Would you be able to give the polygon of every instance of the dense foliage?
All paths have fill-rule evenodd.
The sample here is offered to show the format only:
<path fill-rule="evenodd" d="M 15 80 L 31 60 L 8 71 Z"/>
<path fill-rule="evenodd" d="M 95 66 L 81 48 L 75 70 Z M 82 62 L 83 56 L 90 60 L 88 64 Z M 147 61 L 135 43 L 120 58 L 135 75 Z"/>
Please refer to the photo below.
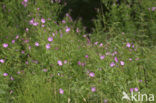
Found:
<path fill-rule="evenodd" d="M 133 91 L 135 94 L 140 93 L 152 94 L 156 95 L 155 89 L 156 87 L 156 75 L 155 77 L 156 69 L 156 19 L 156 0 L 63 0 L 65 1 L 57 0 L 0 0 L 0 79 L 0 103 L 134 103 L 130 100 L 122 100 L 123 92 L 124 90 L 129 96 Z M 146 102 L 145 98 L 142 103 Z"/>

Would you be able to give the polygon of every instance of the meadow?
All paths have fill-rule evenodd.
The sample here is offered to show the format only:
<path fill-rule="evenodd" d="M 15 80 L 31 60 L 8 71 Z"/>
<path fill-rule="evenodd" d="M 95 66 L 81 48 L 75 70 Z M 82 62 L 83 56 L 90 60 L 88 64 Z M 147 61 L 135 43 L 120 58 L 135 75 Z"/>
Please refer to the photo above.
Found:
<path fill-rule="evenodd" d="M 156 87 L 156 6 L 156 0 L 72 0 L 0 0 L 0 103 L 155 103 Z M 125 92 L 130 98 L 123 98 Z M 131 98 L 131 94 L 136 95 L 135 98 Z"/>

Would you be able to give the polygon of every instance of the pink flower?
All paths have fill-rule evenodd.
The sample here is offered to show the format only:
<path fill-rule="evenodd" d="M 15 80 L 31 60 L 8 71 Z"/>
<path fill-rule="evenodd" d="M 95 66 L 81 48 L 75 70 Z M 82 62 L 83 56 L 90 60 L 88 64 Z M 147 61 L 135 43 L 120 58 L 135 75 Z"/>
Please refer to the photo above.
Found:
<path fill-rule="evenodd" d="M 41 20 L 42 23 L 45 23 L 45 19 L 43 17 Z"/>
<path fill-rule="evenodd" d="M 7 48 L 8 46 L 7 42 L 6 44 L 5 42 L 3 45 L 4 48 Z"/>
<path fill-rule="evenodd" d="M 62 20 L 62 23 L 65 24 L 67 22 L 64 20 Z"/>
<path fill-rule="evenodd" d="M 61 60 L 58 60 L 58 65 L 61 66 L 63 65 Z"/>
<path fill-rule="evenodd" d="M 49 42 L 53 41 L 53 37 L 49 37 L 48 40 Z"/>
<path fill-rule="evenodd" d="M 133 92 L 133 88 L 130 88 L 130 92 Z"/>
<path fill-rule="evenodd" d="M 5 77 L 9 75 L 6 73 L 4 73 L 3 76 L 5 76 Z"/>
<path fill-rule="evenodd" d="M 70 28 L 68 27 L 66 27 L 66 32 L 69 32 L 70 30 Z"/>
<path fill-rule="evenodd" d="M 101 42 L 99 46 L 102 47 L 103 45 Z"/>
<path fill-rule="evenodd" d="M 115 62 L 119 62 L 118 61 L 117 57 L 114 58 Z"/>
<path fill-rule="evenodd" d="M 40 23 L 37 22 L 34 22 L 33 25 L 36 26 Z"/>
<path fill-rule="evenodd" d="M 12 44 L 16 43 L 15 42 L 15 40 L 12 40 Z"/>
<path fill-rule="evenodd" d="M 26 32 L 30 31 L 29 30 L 29 28 L 26 28 Z"/>
<path fill-rule="evenodd" d="M 43 69 L 43 72 L 47 72 L 48 70 L 47 69 Z"/>
<path fill-rule="evenodd" d="M 29 24 L 33 24 L 34 23 L 34 19 L 32 18 L 33 19 L 29 21 Z"/>
<path fill-rule="evenodd" d="M 64 60 L 64 64 L 67 64 L 67 60 Z"/>
<path fill-rule="evenodd" d="M 46 44 L 46 48 L 49 49 L 51 48 L 51 45 L 50 44 Z"/>
<path fill-rule="evenodd" d="M 60 94 L 64 94 L 64 90 L 61 88 L 60 87 L 59 92 Z"/>
<path fill-rule="evenodd" d="M 35 42 L 35 46 L 39 46 L 39 43 L 37 42 Z"/>
<path fill-rule="evenodd" d="M 14 79 L 11 75 L 10 80 L 12 80 L 13 82 Z"/>
<path fill-rule="evenodd" d="M 88 58 L 88 55 L 85 55 L 85 58 Z"/>
<path fill-rule="evenodd" d="M 132 58 L 129 58 L 129 61 L 132 61 Z"/>
<path fill-rule="evenodd" d="M 96 87 L 91 87 L 91 91 L 94 92 L 96 91 Z"/>
<path fill-rule="evenodd" d="M 0 62 L 3 63 L 5 62 L 4 59 L 0 59 Z"/>
<path fill-rule="evenodd" d="M 102 60 L 106 57 L 102 55 L 103 56 L 100 56 L 101 61 Z"/>
<path fill-rule="evenodd" d="M 19 35 L 17 35 L 16 38 L 17 40 L 19 37 Z"/>
<path fill-rule="evenodd" d="M 25 3 L 29 2 L 27 1 L 29 0 L 24 0 Z"/>
<path fill-rule="evenodd" d="M 96 45 L 99 43 L 97 42 L 93 43 Z"/>
<path fill-rule="evenodd" d="M 121 60 L 120 63 L 123 67 L 124 63 L 123 60 L 122 62 Z"/>
<path fill-rule="evenodd" d="M 139 89 L 138 88 L 134 88 L 135 91 L 137 92 Z"/>
<path fill-rule="evenodd" d="M 132 44 L 128 43 L 126 45 L 129 49 L 131 45 Z"/>
<path fill-rule="evenodd" d="M 90 72 L 89 75 L 90 77 L 94 77 L 96 75 L 92 72 Z"/>
<path fill-rule="evenodd" d="M 113 62 L 109 65 L 112 67 L 116 66 L 115 65 L 115 63 Z"/>

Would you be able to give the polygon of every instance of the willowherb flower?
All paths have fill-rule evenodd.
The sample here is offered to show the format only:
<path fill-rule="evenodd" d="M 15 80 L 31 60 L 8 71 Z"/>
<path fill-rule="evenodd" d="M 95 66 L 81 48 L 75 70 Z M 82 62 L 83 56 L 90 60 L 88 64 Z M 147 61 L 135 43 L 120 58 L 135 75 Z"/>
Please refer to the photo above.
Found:
<path fill-rule="evenodd" d="M 91 72 L 89 74 L 90 77 L 94 77 L 95 75 L 95 73 Z"/>
<path fill-rule="evenodd" d="M 7 43 L 3 43 L 3 47 L 6 48 L 8 47 L 8 44 Z"/>
<path fill-rule="evenodd" d="M 4 59 L 0 59 L 0 63 L 4 63 L 5 62 Z"/>
<path fill-rule="evenodd" d="M 10 80 L 12 80 L 13 82 L 14 79 L 11 75 Z"/>
<path fill-rule="evenodd" d="M 66 27 L 66 32 L 69 32 L 70 30 L 70 28 L 68 27 Z"/>
<path fill-rule="evenodd" d="M 26 28 L 26 32 L 30 31 L 29 30 L 29 28 Z"/>
<path fill-rule="evenodd" d="M 48 69 L 44 69 L 41 71 L 46 72 L 48 71 Z"/>
<path fill-rule="evenodd" d="M 67 64 L 67 60 L 64 60 L 64 64 Z"/>
<path fill-rule="evenodd" d="M 15 40 L 12 40 L 12 44 L 16 43 L 15 42 Z"/>
<path fill-rule="evenodd" d="M 64 90 L 61 88 L 60 87 L 59 92 L 60 94 L 64 94 Z"/>
<path fill-rule="evenodd" d="M 34 18 L 31 18 L 33 19 L 29 21 L 29 25 L 30 23 L 32 25 L 34 22 Z"/>
<path fill-rule="evenodd" d="M 102 47 L 103 45 L 103 43 L 100 43 L 99 47 Z"/>
<path fill-rule="evenodd" d="M 133 92 L 133 88 L 130 88 L 130 92 Z"/>
<path fill-rule="evenodd" d="M 51 48 L 51 45 L 50 44 L 46 44 L 46 48 L 49 49 Z"/>
<path fill-rule="evenodd" d="M 45 19 L 43 17 L 41 20 L 42 23 L 45 23 Z"/>
<path fill-rule="evenodd" d="M 125 45 L 129 48 L 132 46 L 130 45 L 132 44 L 128 43 Z"/>
<path fill-rule="evenodd" d="M 62 20 L 62 23 L 65 24 L 67 22 L 64 20 Z"/>
<path fill-rule="evenodd" d="M 129 61 L 132 61 L 132 58 L 129 58 Z"/>
<path fill-rule="evenodd" d="M 112 67 L 116 66 L 115 65 L 115 63 L 113 62 L 109 65 Z"/>
<path fill-rule="evenodd" d="M 86 55 L 85 54 L 85 58 L 88 58 L 90 56 Z"/>
<path fill-rule="evenodd" d="M 118 61 L 117 57 L 114 58 L 115 62 L 119 62 Z"/>
<path fill-rule="evenodd" d="M 139 90 L 136 86 L 136 88 L 134 88 L 135 92 L 137 92 Z"/>
<path fill-rule="evenodd" d="M 9 75 L 7 73 L 3 73 L 3 77 L 4 75 L 5 77 Z"/>
<path fill-rule="evenodd" d="M 29 2 L 27 1 L 29 0 L 24 0 L 25 3 Z"/>
<path fill-rule="evenodd" d="M 59 66 L 62 66 L 63 65 L 61 60 L 57 60 L 59 61 L 57 62 Z"/>
<path fill-rule="evenodd" d="M 94 92 L 96 92 L 96 87 L 91 87 L 91 91 Z"/>
<path fill-rule="evenodd" d="M 38 22 L 34 22 L 33 25 L 33 26 L 37 26 L 39 23 Z"/>
<path fill-rule="evenodd" d="M 49 37 L 48 40 L 50 42 L 54 41 L 53 40 L 53 37 Z"/>
<path fill-rule="evenodd" d="M 106 57 L 103 55 L 99 57 L 101 58 L 100 59 L 102 60 Z"/>
<path fill-rule="evenodd" d="M 120 61 L 120 64 L 123 66 L 125 63 L 122 61 Z"/>
<path fill-rule="evenodd" d="M 96 45 L 99 43 L 97 42 L 93 43 Z"/>
<path fill-rule="evenodd" d="M 35 46 L 39 46 L 39 43 L 37 42 L 35 42 Z"/>
<path fill-rule="evenodd" d="M 106 99 L 105 98 L 104 103 L 107 103 L 109 101 Z"/>

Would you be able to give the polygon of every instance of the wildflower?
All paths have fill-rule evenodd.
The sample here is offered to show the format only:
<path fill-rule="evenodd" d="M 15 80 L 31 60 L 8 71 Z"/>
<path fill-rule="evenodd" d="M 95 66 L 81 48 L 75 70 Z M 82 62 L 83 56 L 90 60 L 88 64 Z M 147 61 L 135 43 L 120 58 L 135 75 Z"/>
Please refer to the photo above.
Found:
<path fill-rule="evenodd" d="M 67 64 L 67 60 L 64 60 L 64 64 Z"/>
<path fill-rule="evenodd" d="M 132 44 L 128 43 L 126 45 L 129 49 L 131 45 Z"/>
<path fill-rule="evenodd" d="M 33 25 L 36 26 L 40 23 L 37 22 L 34 22 Z"/>
<path fill-rule="evenodd" d="M 61 60 L 58 60 L 58 65 L 61 66 L 63 65 Z"/>
<path fill-rule="evenodd" d="M 79 28 L 77 28 L 76 30 L 77 34 L 79 32 Z"/>
<path fill-rule="evenodd" d="M 124 63 L 123 60 L 122 62 L 121 60 L 120 63 L 123 67 Z"/>
<path fill-rule="evenodd" d="M 46 44 L 46 48 L 49 49 L 51 48 L 51 45 L 50 44 Z"/>
<path fill-rule="evenodd" d="M 49 42 L 53 41 L 53 37 L 49 37 L 48 40 Z"/>
<path fill-rule="evenodd" d="M 12 80 L 13 82 L 14 79 L 11 75 L 10 80 Z"/>
<path fill-rule="evenodd" d="M 0 62 L 2 63 L 6 62 L 2 59 L 0 59 Z"/>
<path fill-rule="evenodd" d="M 104 102 L 105 103 L 107 103 L 109 101 L 105 99 Z"/>
<path fill-rule="evenodd" d="M 133 89 L 136 91 L 136 93 L 139 89 L 137 87 Z"/>
<path fill-rule="evenodd" d="M 90 77 L 94 77 L 96 75 L 92 72 L 90 72 L 89 75 Z"/>
<path fill-rule="evenodd" d="M 67 22 L 64 20 L 62 20 L 62 23 L 65 24 Z"/>
<path fill-rule="evenodd" d="M 97 42 L 93 43 L 96 45 L 99 43 Z"/>
<path fill-rule="evenodd" d="M 33 24 L 34 22 L 34 18 L 31 18 L 33 19 L 29 21 L 29 24 Z"/>
<path fill-rule="evenodd" d="M 29 2 L 27 1 L 29 0 L 24 0 L 25 3 Z"/>
<path fill-rule="evenodd" d="M 43 69 L 43 72 L 47 72 L 48 70 L 47 69 Z"/>
<path fill-rule="evenodd" d="M 35 46 L 39 46 L 39 43 L 37 42 L 35 42 Z"/>
<path fill-rule="evenodd" d="M 61 88 L 60 87 L 59 92 L 60 94 L 64 94 L 64 90 Z"/>
<path fill-rule="evenodd" d="M 99 46 L 102 47 L 103 45 L 101 42 Z"/>
<path fill-rule="evenodd" d="M 13 92 L 13 90 L 11 90 L 10 93 L 11 95 Z"/>
<path fill-rule="evenodd" d="M 44 27 L 46 26 L 42 24 L 41 26 Z"/>
<path fill-rule="evenodd" d="M 70 30 L 70 28 L 68 27 L 66 27 L 66 32 L 69 32 Z"/>
<path fill-rule="evenodd" d="M 102 55 L 103 56 L 100 56 L 101 61 L 102 60 L 106 57 Z"/>
<path fill-rule="evenodd" d="M 115 62 L 119 62 L 118 61 L 117 57 L 114 58 Z"/>
<path fill-rule="evenodd" d="M 139 80 L 139 82 L 142 82 L 142 80 Z"/>
<path fill-rule="evenodd" d="M 112 67 L 116 66 L 115 65 L 115 63 L 113 62 L 109 65 Z"/>
<path fill-rule="evenodd" d="M 78 61 L 78 65 L 81 65 L 81 63 L 82 62 Z"/>
<path fill-rule="evenodd" d="M 133 88 L 130 88 L 130 92 L 133 92 Z"/>
<path fill-rule="evenodd" d="M 155 11 L 156 9 L 156 7 L 152 7 L 152 11 Z"/>
<path fill-rule="evenodd" d="M 19 37 L 19 35 L 17 35 L 16 38 L 17 40 Z"/>
<path fill-rule="evenodd" d="M 6 44 L 5 42 L 3 45 L 4 48 L 7 48 L 8 46 L 7 42 Z"/>
<path fill-rule="evenodd" d="M 43 17 L 41 20 L 42 23 L 45 23 L 45 19 Z"/>
<path fill-rule="evenodd" d="M 88 55 L 85 55 L 85 58 L 88 58 Z"/>
<path fill-rule="evenodd" d="M 129 58 L 129 61 L 132 61 L 132 58 Z"/>
<path fill-rule="evenodd" d="M 29 28 L 26 28 L 26 32 L 30 31 L 29 30 Z"/>
<path fill-rule="evenodd" d="M 94 92 L 96 91 L 96 87 L 91 87 L 91 91 Z"/>
<path fill-rule="evenodd" d="M 5 76 L 5 77 L 9 75 L 6 73 L 4 73 L 3 76 Z"/>
<path fill-rule="evenodd" d="M 15 40 L 12 40 L 12 44 L 16 43 L 15 42 Z"/>

